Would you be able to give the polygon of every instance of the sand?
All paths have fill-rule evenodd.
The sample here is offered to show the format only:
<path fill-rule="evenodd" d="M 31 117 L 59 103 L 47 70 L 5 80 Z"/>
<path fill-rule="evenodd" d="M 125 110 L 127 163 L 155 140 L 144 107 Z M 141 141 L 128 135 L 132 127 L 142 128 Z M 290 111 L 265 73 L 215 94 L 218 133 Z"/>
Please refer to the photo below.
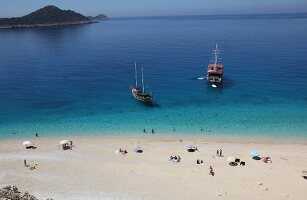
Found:
<path fill-rule="evenodd" d="M 178 136 L 168 137 L 162 137 L 154 135 L 146 137 L 110 137 L 34 138 L 30 139 L 36 144 L 37 149 L 26 149 L 21 145 L 24 140 L 0 140 L 0 186 L 15 185 L 22 191 L 27 191 L 41 199 L 45 199 L 49 197 L 60 200 L 69 199 L 73 200 L 84 199 L 177 199 L 225 199 L 230 200 L 247 199 L 251 200 L 266 199 L 274 200 L 289 199 L 302 200 L 307 198 L 307 180 L 303 179 L 301 171 L 307 169 L 307 141 L 288 142 L 255 141 L 228 141 L 195 137 L 185 138 L 180 142 Z M 263 156 L 271 156 L 273 163 L 265 163 L 260 160 L 254 160 L 249 156 L 252 150 L 256 150 Z M 73 140 L 75 148 L 64 151 L 57 148 L 58 144 L 61 139 Z M 246 162 L 246 166 L 230 166 L 227 161 L 227 156 L 232 156 Z M 171 155 L 181 155 L 181 163 L 175 164 L 168 160 Z M 196 145 L 200 151 L 192 153 L 186 151 L 185 145 Z M 38 167 L 34 170 L 30 170 L 22 164 L 25 158 L 30 165 L 37 163 Z M 120 148 L 127 149 L 128 155 L 121 155 L 115 154 L 115 150 Z M 132 150 L 137 146 L 141 146 L 144 151 L 141 155 Z M 215 157 L 216 149 L 222 149 L 224 157 Z M 196 165 L 197 158 L 204 160 L 204 165 Z M 209 175 L 209 168 L 210 164 L 215 172 L 214 176 Z"/>

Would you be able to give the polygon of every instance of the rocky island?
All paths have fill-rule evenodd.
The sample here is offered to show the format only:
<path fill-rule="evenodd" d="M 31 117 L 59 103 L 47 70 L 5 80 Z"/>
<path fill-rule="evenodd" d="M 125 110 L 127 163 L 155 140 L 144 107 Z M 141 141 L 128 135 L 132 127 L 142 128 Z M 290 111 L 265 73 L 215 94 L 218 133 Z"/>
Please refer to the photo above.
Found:
<path fill-rule="evenodd" d="M 98 20 L 108 20 L 109 19 L 106 15 L 102 14 L 101 14 L 99 15 L 98 15 L 94 17 L 89 16 L 88 18 L 94 21 L 96 20 L 100 21 Z"/>
<path fill-rule="evenodd" d="M 55 6 L 47 6 L 38 10 L 27 15 L 21 17 L 5 18 L 0 18 L 0 28 L 19 28 L 34 27 L 55 26 L 66 25 L 85 24 L 94 23 L 95 21 L 94 20 L 84 16 L 83 15 L 70 10 L 62 10 L 59 8 Z"/>

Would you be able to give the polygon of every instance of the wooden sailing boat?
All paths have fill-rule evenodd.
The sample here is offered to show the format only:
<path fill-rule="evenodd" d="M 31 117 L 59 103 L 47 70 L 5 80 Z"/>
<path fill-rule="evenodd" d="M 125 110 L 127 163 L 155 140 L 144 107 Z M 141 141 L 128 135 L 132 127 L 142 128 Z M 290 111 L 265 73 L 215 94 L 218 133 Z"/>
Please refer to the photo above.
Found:
<path fill-rule="evenodd" d="M 207 71 L 207 78 L 208 82 L 212 84 L 212 87 L 217 87 L 218 84 L 222 83 L 223 75 L 223 64 L 220 62 L 218 57 L 220 53 L 220 49 L 219 51 L 218 46 L 216 43 L 216 47 L 213 51 L 214 57 L 214 63 L 209 63 Z"/>
<path fill-rule="evenodd" d="M 142 87 L 139 87 L 138 84 L 137 69 L 136 62 L 135 65 L 135 86 L 132 86 L 130 87 L 131 91 L 133 97 L 139 101 L 150 104 L 152 104 L 153 98 L 153 96 L 149 93 L 145 91 L 144 83 L 143 68 L 143 67 L 141 68 L 142 72 Z"/>

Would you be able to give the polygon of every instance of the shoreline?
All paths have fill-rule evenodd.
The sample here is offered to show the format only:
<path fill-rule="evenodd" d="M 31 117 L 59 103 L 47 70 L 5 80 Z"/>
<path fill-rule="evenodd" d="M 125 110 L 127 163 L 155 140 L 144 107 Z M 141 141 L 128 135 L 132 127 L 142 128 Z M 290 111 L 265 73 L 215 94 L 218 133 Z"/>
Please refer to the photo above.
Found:
<path fill-rule="evenodd" d="M 43 24 L 37 24 L 25 25 L 19 24 L 21 25 L 14 25 L 0 26 L 0 30 L 3 29 L 16 29 L 27 28 L 44 27 L 54 27 L 61 26 L 78 25 L 89 24 L 96 23 L 100 23 L 96 21 L 81 21 L 79 22 L 69 22 L 59 23 Z"/>
<path fill-rule="evenodd" d="M 32 139 L 33 140 L 49 140 L 65 138 L 64 139 L 70 138 L 75 139 L 81 138 L 79 139 L 125 139 L 134 140 L 157 141 L 163 142 L 168 141 L 178 141 L 181 139 L 183 140 L 196 141 L 194 142 L 201 141 L 219 143 L 224 143 L 253 144 L 296 144 L 307 145 L 307 139 L 304 137 L 295 137 L 287 136 L 289 137 L 259 136 L 238 136 L 222 134 L 220 135 L 205 135 L 195 134 L 191 135 L 177 134 L 161 134 L 157 133 L 153 134 L 149 133 L 144 134 L 138 133 L 129 133 L 107 134 L 102 134 L 80 135 L 65 135 L 40 135 L 37 138 L 34 134 L 32 135 L 14 135 L 14 137 L 8 138 L 0 138 L 0 143 L 3 141 L 8 141 L 12 142 Z"/>

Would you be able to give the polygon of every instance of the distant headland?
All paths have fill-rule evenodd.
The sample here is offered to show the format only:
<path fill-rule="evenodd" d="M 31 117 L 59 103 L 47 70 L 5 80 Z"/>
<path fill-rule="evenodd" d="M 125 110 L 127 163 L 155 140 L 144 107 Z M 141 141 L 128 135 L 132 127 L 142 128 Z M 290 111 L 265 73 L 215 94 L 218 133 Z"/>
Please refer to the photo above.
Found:
<path fill-rule="evenodd" d="M 98 15 L 94 17 L 88 16 L 88 18 L 95 21 L 96 20 L 100 21 L 101 20 L 107 20 L 110 18 L 106 16 L 107 15 L 101 14 L 99 15 Z"/>
<path fill-rule="evenodd" d="M 70 25 L 85 24 L 94 23 L 99 20 L 106 19 L 110 19 L 106 16 L 101 14 L 95 17 L 87 17 L 73 11 L 69 10 L 62 10 L 55 6 L 49 5 L 27 15 L 21 17 L 5 18 L 0 18 L 0 29 L 9 28 L 19 28 L 36 27 L 55 26 Z"/>

